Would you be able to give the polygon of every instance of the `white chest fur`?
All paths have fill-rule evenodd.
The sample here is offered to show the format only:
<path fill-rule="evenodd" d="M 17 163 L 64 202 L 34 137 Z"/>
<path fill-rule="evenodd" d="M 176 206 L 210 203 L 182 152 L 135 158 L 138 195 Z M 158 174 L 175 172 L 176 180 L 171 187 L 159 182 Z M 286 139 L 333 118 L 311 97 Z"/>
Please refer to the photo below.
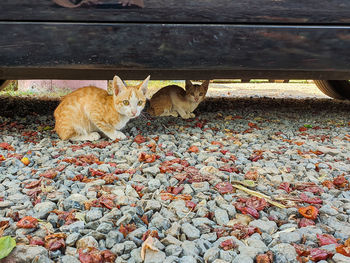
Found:
<path fill-rule="evenodd" d="M 115 129 L 118 130 L 120 130 L 124 128 L 127 123 L 130 119 L 131 118 L 126 117 L 128 116 L 122 115 L 121 114 L 119 122 L 115 125 Z"/>

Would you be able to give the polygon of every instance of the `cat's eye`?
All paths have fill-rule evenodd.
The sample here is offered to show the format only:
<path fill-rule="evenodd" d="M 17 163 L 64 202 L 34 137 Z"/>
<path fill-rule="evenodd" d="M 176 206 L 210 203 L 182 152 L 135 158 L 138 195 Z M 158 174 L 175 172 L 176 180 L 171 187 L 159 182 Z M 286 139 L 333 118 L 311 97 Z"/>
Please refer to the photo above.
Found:
<path fill-rule="evenodd" d="M 141 101 L 138 101 L 137 105 L 140 106 L 143 104 L 143 101 L 139 100 Z"/>
<path fill-rule="evenodd" d="M 123 103 L 123 104 L 127 106 L 128 104 L 129 106 L 129 101 L 128 100 L 124 100 Z"/>
<path fill-rule="evenodd" d="M 202 91 L 201 93 L 200 91 L 199 96 L 203 96 L 204 95 Z"/>

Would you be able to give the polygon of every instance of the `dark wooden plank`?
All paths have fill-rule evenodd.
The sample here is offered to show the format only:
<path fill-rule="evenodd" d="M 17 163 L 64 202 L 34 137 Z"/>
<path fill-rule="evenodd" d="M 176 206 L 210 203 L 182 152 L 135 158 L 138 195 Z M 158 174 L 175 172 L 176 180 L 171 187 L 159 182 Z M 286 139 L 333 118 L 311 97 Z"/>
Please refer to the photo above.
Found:
<path fill-rule="evenodd" d="M 228 23 L 282 23 L 305 24 L 309 23 L 320 24 L 350 24 L 350 1 L 346 0 L 285 0 L 281 1 L 271 0 L 196 0 L 191 1 L 185 0 L 169 0 L 165 1 L 153 0 L 144 0 L 145 8 L 137 8 L 137 6 L 123 7 L 119 4 L 117 0 L 101 0 L 96 4 L 88 5 L 84 5 L 78 8 L 67 8 L 61 7 L 53 3 L 53 0 L 38 0 L 34 1 L 12 0 L 2 0 L 1 4 L 0 21 L 67 21 L 116 22 L 205 22 Z M 75 3 L 83 0 L 69 0 Z"/>
<path fill-rule="evenodd" d="M 0 79 L 15 78 L 7 73 L 17 69 L 36 69 L 40 68 L 108 70 L 113 73 L 133 71 L 154 72 L 161 70 L 184 72 L 196 71 L 215 72 L 221 77 L 220 72 L 242 72 L 249 71 L 260 72 L 278 71 L 317 72 L 320 79 L 327 72 L 350 72 L 350 27 L 284 26 L 195 25 L 123 24 L 107 24 L 31 23 L 23 23 L 1 22 L 0 27 L 2 34 L 0 41 Z M 289 77 L 278 75 L 268 77 L 282 80 Z M 52 78 L 47 74 L 45 78 Z"/>

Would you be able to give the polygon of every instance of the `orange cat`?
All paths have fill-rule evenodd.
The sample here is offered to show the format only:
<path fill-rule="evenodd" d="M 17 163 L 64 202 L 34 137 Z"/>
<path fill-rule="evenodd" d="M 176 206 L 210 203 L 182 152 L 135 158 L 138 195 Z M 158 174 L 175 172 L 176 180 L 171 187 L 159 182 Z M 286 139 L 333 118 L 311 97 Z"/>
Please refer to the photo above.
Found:
<path fill-rule="evenodd" d="M 147 77 L 140 85 L 133 87 L 126 87 L 121 79 L 116 75 L 113 80 L 113 95 L 109 95 L 105 90 L 92 86 L 84 87 L 79 89 L 64 97 L 64 98 L 54 112 L 55 122 L 55 130 L 62 140 L 70 139 L 79 141 L 84 140 L 94 141 L 100 139 L 100 131 L 112 140 L 119 139 L 125 139 L 126 137 L 120 130 L 124 127 L 129 120 L 138 116 L 145 106 L 147 86 L 150 76 Z"/>
<path fill-rule="evenodd" d="M 204 81 L 201 85 L 193 84 L 188 80 L 186 80 L 185 90 L 179 86 L 173 85 L 167 86 L 161 89 L 153 95 L 150 101 L 150 106 L 148 110 L 148 113 L 154 116 L 172 116 L 176 117 L 179 115 L 184 119 L 193 118 L 196 116 L 193 112 L 197 107 L 204 99 L 208 89 L 209 84 L 209 80 Z"/>

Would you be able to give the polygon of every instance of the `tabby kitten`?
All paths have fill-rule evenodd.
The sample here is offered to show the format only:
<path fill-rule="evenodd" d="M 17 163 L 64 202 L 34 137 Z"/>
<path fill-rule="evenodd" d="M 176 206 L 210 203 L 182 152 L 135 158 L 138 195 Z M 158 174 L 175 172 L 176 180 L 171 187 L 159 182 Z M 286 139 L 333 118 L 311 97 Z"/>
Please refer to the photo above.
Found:
<path fill-rule="evenodd" d="M 185 90 L 179 86 L 175 85 L 166 86 L 154 94 L 150 100 L 150 106 L 147 112 L 153 116 L 172 116 L 176 117 L 179 115 L 184 119 L 193 118 L 196 116 L 193 112 L 197 107 L 204 99 L 208 89 L 209 84 L 209 80 L 204 81 L 201 85 L 192 84 L 190 80 L 186 80 Z"/>
<path fill-rule="evenodd" d="M 127 87 L 119 77 L 115 76 L 113 80 L 113 95 L 109 95 L 107 91 L 93 86 L 84 87 L 77 90 L 64 97 L 54 113 L 55 121 L 55 130 L 61 139 L 65 140 L 69 139 L 79 141 L 87 140 L 91 141 L 98 140 L 101 135 L 97 132 L 101 132 L 112 140 L 119 139 L 121 140 L 127 137 L 120 131 L 130 119 L 137 117 L 145 106 L 147 86 L 150 76 L 147 77 L 140 85 Z"/>

